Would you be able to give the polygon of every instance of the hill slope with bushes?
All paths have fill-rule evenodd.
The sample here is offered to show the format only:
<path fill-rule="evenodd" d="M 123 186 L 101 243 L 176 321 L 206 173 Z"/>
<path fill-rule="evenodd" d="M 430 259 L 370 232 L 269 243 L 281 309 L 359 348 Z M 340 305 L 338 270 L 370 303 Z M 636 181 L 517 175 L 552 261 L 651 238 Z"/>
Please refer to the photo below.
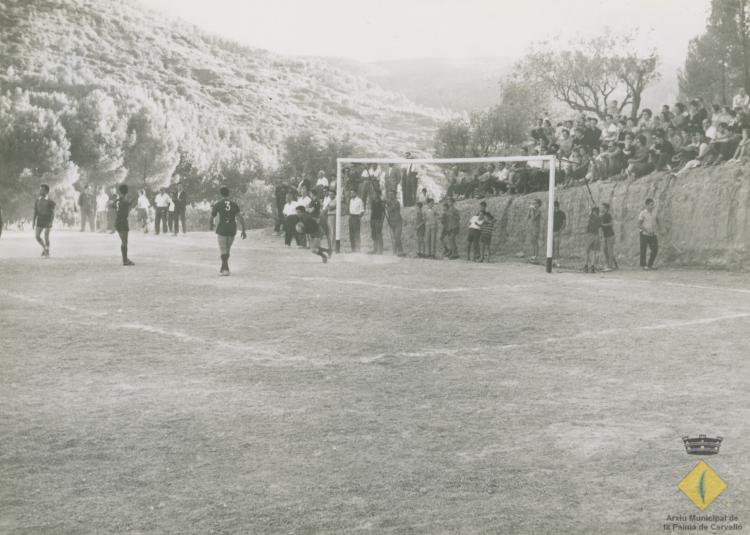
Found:
<path fill-rule="evenodd" d="M 0 193 L 7 204 L 44 181 L 66 185 L 79 180 L 105 185 L 117 180 L 156 185 L 169 182 L 178 165 L 194 170 L 208 181 L 230 174 L 249 181 L 280 164 L 285 138 L 303 131 L 312 132 L 321 139 L 350 140 L 361 154 L 392 154 L 429 148 L 442 113 L 415 105 L 402 95 L 384 90 L 375 83 L 321 59 L 287 57 L 223 40 L 183 23 L 167 19 L 134 3 L 105 0 L 8 0 L 0 3 Z"/>

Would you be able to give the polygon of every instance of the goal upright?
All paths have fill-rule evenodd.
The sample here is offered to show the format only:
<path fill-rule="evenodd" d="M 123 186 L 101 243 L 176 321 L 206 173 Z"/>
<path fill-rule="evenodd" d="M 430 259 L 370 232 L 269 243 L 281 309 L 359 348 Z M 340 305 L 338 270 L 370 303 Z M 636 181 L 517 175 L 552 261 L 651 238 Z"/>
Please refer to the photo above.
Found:
<path fill-rule="evenodd" d="M 453 164 L 533 162 L 549 162 L 549 180 L 546 255 L 546 273 L 552 273 L 553 249 L 554 234 L 553 229 L 554 214 L 556 157 L 552 155 L 536 156 L 485 157 L 471 158 L 337 158 L 336 191 L 336 207 L 335 244 L 336 252 L 340 252 L 341 238 L 342 203 L 343 194 L 342 173 L 343 164 L 397 164 L 401 165 L 418 164 Z"/>

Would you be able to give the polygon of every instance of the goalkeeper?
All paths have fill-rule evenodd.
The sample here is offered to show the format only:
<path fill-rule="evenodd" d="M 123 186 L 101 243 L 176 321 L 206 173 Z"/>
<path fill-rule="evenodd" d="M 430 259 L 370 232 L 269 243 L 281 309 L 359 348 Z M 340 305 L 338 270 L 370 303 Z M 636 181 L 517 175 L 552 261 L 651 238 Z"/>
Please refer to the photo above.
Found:
<path fill-rule="evenodd" d="M 296 230 L 298 234 L 310 236 L 310 249 L 312 253 L 321 257 L 324 264 L 328 259 L 332 254 L 331 249 L 321 249 L 321 242 L 323 233 L 318 220 L 305 211 L 305 207 L 300 205 L 296 207 L 297 217 Z M 326 251 L 328 256 L 323 252 Z"/>

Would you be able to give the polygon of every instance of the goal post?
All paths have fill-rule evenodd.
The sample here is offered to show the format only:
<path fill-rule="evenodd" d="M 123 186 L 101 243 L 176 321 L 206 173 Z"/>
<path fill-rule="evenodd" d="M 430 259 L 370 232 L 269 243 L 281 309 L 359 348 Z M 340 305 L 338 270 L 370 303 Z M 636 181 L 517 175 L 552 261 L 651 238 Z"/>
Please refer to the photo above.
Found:
<path fill-rule="evenodd" d="M 343 187 L 342 180 L 342 169 L 345 164 L 391 164 L 398 165 L 423 164 L 427 165 L 436 164 L 461 164 L 484 163 L 549 162 L 549 178 L 546 254 L 546 273 L 552 273 L 554 230 L 555 175 L 557 160 L 554 155 L 535 156 L 486 157 L 468 158 L 337 158 L 336 195 L 335 250 L 340 253 L 341 243 Z"/>

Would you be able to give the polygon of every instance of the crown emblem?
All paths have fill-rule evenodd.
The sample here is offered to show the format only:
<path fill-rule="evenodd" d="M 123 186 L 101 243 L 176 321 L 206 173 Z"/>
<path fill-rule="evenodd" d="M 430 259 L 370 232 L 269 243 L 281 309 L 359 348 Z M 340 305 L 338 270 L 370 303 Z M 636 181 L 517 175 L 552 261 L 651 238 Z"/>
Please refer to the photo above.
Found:
<path fill-rule="evenodd" d="M 691 438 L 687 436 L 682 437 L 687 453 L 691 455 L 713 455 L 718 454 L 723 439 L 720 435 L 714 438 L 708 437 L 704 434 L 701 434 L 697 437 Z"/>

